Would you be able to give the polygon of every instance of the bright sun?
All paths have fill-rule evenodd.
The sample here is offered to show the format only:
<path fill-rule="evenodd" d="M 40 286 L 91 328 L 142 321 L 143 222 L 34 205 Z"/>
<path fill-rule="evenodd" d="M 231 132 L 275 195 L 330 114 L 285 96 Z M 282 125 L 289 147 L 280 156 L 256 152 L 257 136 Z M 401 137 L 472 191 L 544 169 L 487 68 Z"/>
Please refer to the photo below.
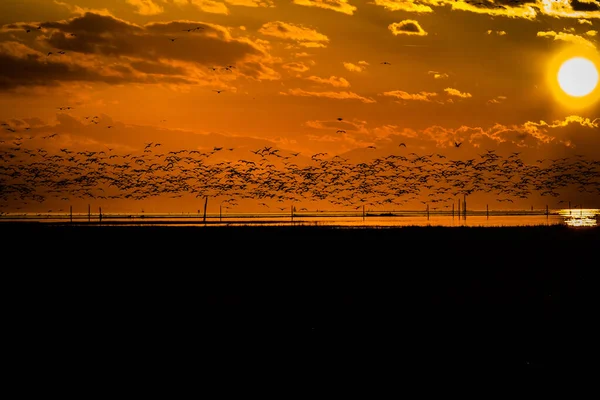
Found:
<path fill-rule="evenodd" d="M 599 76 L 596 67 L 592 61 L 583 57 L 575 57 L 567 60 L 560 66 L 557 76 L 560 87 L 566 94 L 575 97 L 581 97 L 589 94 L 597 87 Z"/>

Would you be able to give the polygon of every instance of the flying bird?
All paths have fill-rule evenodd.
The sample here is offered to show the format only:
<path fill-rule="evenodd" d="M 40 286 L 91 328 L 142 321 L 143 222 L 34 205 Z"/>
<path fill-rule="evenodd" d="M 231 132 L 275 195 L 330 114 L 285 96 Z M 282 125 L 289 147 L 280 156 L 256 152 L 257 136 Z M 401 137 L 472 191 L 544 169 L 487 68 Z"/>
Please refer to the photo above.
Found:
<path fill-rule="evenodd" d="M 405 143 L 401 143 L 400 142 L 399 147 L 406 147 L 406 144 Z"/>
<path fill-rule="evenodd" d="M 214 91 L 218 94 L 224 91 L 225 90 L 212 90 Z"/>
<path fill-rule="evenodd" d="M 462 142 L 456 142 L 455 140 L 454 145 L 456 148 L 457 148 L 461 146 L 462 144 Z"/>
<path fill-rule="evenodd" d="M 392 64 L 386 61 L 382 61 L 384 62 L 382 62 L 380 63 L 386 65 L 390 65 Z"/>

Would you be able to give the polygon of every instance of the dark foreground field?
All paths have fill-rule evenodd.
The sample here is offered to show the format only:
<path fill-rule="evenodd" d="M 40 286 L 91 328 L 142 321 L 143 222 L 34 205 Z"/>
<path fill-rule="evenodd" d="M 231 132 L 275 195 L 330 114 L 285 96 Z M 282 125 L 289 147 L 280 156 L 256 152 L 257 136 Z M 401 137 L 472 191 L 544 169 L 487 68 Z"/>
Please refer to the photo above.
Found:
<path fill-rule="evenodd" d="M 14 333 L 40 350 L 85 348 L 101 357 L 116 351 L 135 354 L 136 360 L 173 354 L 213 354 L 223 368 L 250 368 L 257 359 L 279 365 L 310 363 L 316 369 L 348 369 L 367 365 L 386 373 L 404 368 L 449 369 L 461 368 L 522 370 L 589 369 L 598 362 L 591 350 L 598 340 L 595 329 L 600 228 L 537 227 L 525 228 L 450 228 L 342 229 L 318 227 L 207 227 L 63 226 L 1 223 L 0 232 L 3 243 L 3 269 Z"/>

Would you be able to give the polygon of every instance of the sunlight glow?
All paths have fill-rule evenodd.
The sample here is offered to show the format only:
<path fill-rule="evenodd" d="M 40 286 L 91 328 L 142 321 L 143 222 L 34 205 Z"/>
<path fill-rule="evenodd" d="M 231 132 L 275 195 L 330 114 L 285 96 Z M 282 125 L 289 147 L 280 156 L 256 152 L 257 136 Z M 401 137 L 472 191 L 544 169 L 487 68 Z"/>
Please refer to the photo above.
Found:
<path fill-rule="evenodd" d="M 593 62 L 583 57 L 575 57 L 564 62 L 559 69 L 557 78 L 561 89 L 570 96 L 579 97 L 587 95 L 593 91 L 596 87 L 598 82 L 598 72 Z"/>
<path fill-rule="evenodd" d="M 570 45 L 553 55 L 550 59 L 546 59 L 546 82 L 551 93 L 557 102 L 561 110 L 579 111 L 595 107 L 600 100 L 599 78 L 598 67 L 600 63 L 600 55 L 596 49 L 592 49 L 579 45 Z"/>

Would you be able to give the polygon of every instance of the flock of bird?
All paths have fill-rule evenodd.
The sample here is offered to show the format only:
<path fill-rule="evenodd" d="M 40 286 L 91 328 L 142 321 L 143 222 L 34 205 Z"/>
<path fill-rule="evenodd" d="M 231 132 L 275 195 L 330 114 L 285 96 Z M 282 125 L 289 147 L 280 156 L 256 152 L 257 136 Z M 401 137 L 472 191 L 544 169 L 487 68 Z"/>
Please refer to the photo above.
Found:
<path fill-rule="evenodd" d="M 267 208 L 271 202 L 295 204 L 324 200 L 341 207 L 392 207 L 418 201 L 431 206 L 433 210 L 448 208 L 459 198 L 480 192 L 494 194 L 498 202 L 511 202 L 515 199 L 524 199 L 534 193 L 557 198 L 562 189 L 573 186 L 582 192 L 600 194 L 600 161 L 589 160 L 581 156 L 536 161 L 532 166 L 524 163 L 517 152 L 505 157 L 487 149 L 476 158 L 465 160 L 450 160 L 438 153 L 419 155 L 413 152 L 403 155 L 392 154 L 366 162 L 354 163 L 340 156 L 327 157 L 327 153 L 318 153 L 307 156 L 270 147 L 235 150 L 247 152 L 248 156 L 235 161 L 227 160 L 227 155 L 233 155 L 234 148 L 215 147 L 205 151 L 187 149 L 163 151 L 160 143 L 146 143 L 138 153 L 119 154 L 114 149 L 79 151 L 62 148 L 53 152 L 48 151 L 54 146 L 28 146 L 37 140 L 56 141 L 57 134 L 43 136 L 15 137 L 9 141 L 0 140 L 0 208 L 44 201 L 52 197 L 68 202 L 76 199 L 145 199 L 159 196 L 180 197 L 185 196 L 226 198 L 223 203 L 228 207 L 235 206 L 240 199 L 254 199 Z M 407 147 L 403 142 L 398 147 Z"/>
<path fill-rule="evenodd" d="M 161 152 L 160 143 L 148 143 L 137 153 L 119 154 L 112 149 L 77 151 L 64 148 L 51 152 L 52 146 L 29 146 L 38 140 L 56 140 L 57 134 L 24 137 L 12 127 L 3 123 L 10 136 L 0 136 L 0 212 L 17 204 L 23 205 L 55 198 L 68 202 L 74 199 L 131 199 L 138 200 L 160 196 L 225 197 L 224 204 L 234 207 L 239 199 L 256 199 L 262 207 L 270 207 L 266 200 L 289 204 L 325 200 L 337 206 L 358 209 L 363 206 L 398 206 L 417 201 L 432 206 L 432 210 L 449 208 L 456 198 L 477 193 L 495 194 L 497 202 L 511 202 L 515 199 L 524 199 L 535 193 L 556 198 L 564 188 L 574 187 L 581 192 L 600 194 L 600 161 L 589 160 L 581 156 L 538 161 L 532 165 L 525 164 L 517 151 L 506 157 L 487 149 L 476 158 L 464 161 L 450 160 L 438 153 L 419 155 L 413 152 L 403 155 L 392 154 L 365 162 L 354 163 L 340 156 L 327 157 L 327 153 L 316 153 L 303 158 L 300 154 L 267 147 L 255 149 L 241 149 L 249 155 L 233 162 L 220 156 L 235 149 L 219 147 L 204 151 L 186 149 Z M 233 71 L 234 65 L 210 68 L 214 71 Z M 89 116 L 85 119 L 97 125 L 100 118 Z M 192 32 L 205 28 L 198 26 L 182 30 Z M 41 30 L 42 26 L 26 27 L 26 31 Z M 69 107 L 58 107 L 61 111 L 74 109 Z M 454 141 L 454 147 L 459 148 L 462 143 Z M 485 5 L 477 1 L 467 1 L 472 4 Z M 65 52 L 48 52 L 48 56 Z M 214 89 L 217 95 L 225 91 Z M 406 143 L 399 143 L 398 147 L 406 147 Z M 387 60 L 381 65 L 392 65 Z M 168 39 L 175 43 L 177 37 Z M 337 133 L 347 133 L 342 128 Z"/>

